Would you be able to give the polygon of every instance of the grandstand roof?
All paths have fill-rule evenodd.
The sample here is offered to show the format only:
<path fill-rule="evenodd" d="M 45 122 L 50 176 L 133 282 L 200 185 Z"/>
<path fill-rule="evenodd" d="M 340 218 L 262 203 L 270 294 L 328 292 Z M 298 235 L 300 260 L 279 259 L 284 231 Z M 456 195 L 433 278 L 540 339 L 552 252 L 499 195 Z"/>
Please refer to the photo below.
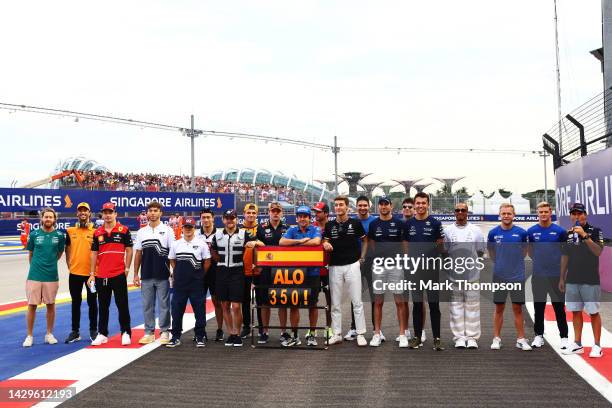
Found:
<path fill-rule="evenodd" d="M 259 185 L 263 184 L 272 185 L 279 187 L 289 187 L 295 190 L 326 197 L 330 194 L 322 183 L 311 183 L 301 180 L 294 175 L 289 176 L 279 171 L 272 172 L 272 171 L 265 169 L 241 168 L 242 169 L 230 168 L 222 170 L 218 170 L 210 173 L 206 176 L 215 181 L 224 181 L 245 183 L 255 185 Z"/>

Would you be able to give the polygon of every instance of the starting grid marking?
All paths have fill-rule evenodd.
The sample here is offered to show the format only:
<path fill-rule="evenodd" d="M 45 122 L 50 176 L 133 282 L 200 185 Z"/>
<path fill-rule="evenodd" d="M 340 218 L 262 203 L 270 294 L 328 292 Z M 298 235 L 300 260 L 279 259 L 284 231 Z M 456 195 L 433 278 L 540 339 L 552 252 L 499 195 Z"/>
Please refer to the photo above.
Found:
<path fill-rule="evenodd" d="M 116 371 L 161 346 L 158 339 L 154 342 L 143 346 L 137 342 L 144 333 L 144 324 L 132 328 L 132 344 L 128 346 L 121 346 L 120 334 L 111 336 L 108 343 L 100 346 L 88 346 L 79 350 L 53 360 L 0 382 L 0 393 L 5 399 L 8 394 L 8 389 L 20 389 L 61 390 L 72 386 L 75 394 L 81 392 Z M 0 407 L 54 407 L 62 403 L 44 401 L 40 398 L 33 398 L 26 401 L 18 401 L 12 402 L 0 401 Z M 188 305 L 183 320 L 183 332 L 189 331 L 195 327 L 195 318 L 191 305 Z M 21 304 L 27 302 L 14 302 L 0 306 L 5 314 L 19 313 L 27 308 Z M 206 302 L 207 311 L 214 309 L 212 301 L 209 297 Z M 206 315 L 207 321 L 214 317 L 214 310 Z M 70 299 L 62 298 L 56 303 L 68 303 Z M 156 329 L 156 335 L 159 336 L 159 329 Z M 136 290 L 133 286 L 130 290 Z"/>
<path fill-rule="evenodd" d="M 580 354 L 568 355 L 562 354 L 560 348 L 561 340 L 557 326 L 554 311 L 551 304 L 547 304 L 545 311 L 545 332 L 544 336 L 547 343 L 557 354 L 566 363 L 580 376 L 605 398 L 612 403 L 612 334 L 602 326 L 600 345 L 603 351 L 603 356 L 600 358 L 589 358 L 591 346 L 595 344 L 589 316 L 583 312 L 584 322 L 583 321 L 582 342 L 584 346 L 584 353 Z M 568 325 L 568 336 L 570 343 L 574 338 L 572 316 L 572 312 L 566 312 L 566 318 Z M 526 302 L 525 306 L 533 321 L 534 318 L 534 307 L 533 302 Z"/>

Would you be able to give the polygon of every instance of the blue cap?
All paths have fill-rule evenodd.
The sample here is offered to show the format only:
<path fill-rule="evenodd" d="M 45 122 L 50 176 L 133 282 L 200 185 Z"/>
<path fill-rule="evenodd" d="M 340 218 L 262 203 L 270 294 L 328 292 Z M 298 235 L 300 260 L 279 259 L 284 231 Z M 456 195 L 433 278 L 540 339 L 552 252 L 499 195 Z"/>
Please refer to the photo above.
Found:
<path fill-rule="evenodd" d="M 311 211 L 309 207 L 304 205 L 297 207 L 296 212 L 295 210 L 296 215 L 301 214 L 311 215 Z"/>
<path fill-rule="evenodd" d="M 378 201 L 378 204 L 385 203 L 391 204 L 391 201 L 389 197 L 385 196 L 381 196 Z"/>

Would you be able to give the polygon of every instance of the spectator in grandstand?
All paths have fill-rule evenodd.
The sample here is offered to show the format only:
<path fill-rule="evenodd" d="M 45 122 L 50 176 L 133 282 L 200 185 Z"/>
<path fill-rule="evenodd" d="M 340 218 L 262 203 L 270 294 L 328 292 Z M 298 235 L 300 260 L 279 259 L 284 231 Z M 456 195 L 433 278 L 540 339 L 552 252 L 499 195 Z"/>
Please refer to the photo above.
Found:
<path fill-rule="evenodd" d="M 216 269 L 217 265 L 215 261 L 211 259 L 210 266 L 206 272 L 204 282 L 204 293 L 210 292 L 211 298 L 214 307 L 216 322 L 217 320 L 217 330 L 214 340 L 217 342 L 224 340 L 223 323 L 223 311 L 222 306 L 216 295 Z M 201 226 L 199 234 L 201 238 L 205 241 L 210 251 L 210 249 L 214 235 L 217 230 L 214 224 L 214 214 L 210 208 L 201 209 L 200 216 Z M 204 333 L 205 340 L 207 338 L 206 332 Z"/>
<path fill-rule="evenodd" d="M 561 259 L 561 273 L 559 288 L 565 294 L 567 309 L 571 311 L 574 330 L 574 343 L 561 352 L 565 354 L 580 354 L 584 353 L 582 341 L 583 318 L 582 314 L 583 310 L 590 315 L 594 341 L 589 357 L 594 358 L 599 358 L 603 356 L 603 351 L 600 344 L 602 327 L 600 312 L 600 298 L 601 294 L 599 270 L 599 257 L 603 251 L 604 244 L 602 231 L 597 227 L 593 226 L 587 222 L 587 215 L 585 206 L 580 203 L 574 203 L 570 209 L 570 219 L 574 227 L 568 231 L 567 244 L 563 246 L 563 255 Z"/>
<path fill-rule="evenodd" d="M 156 303 L 159 311 L 160 343 L 167 344 L 170 340 L 170 285 L 169 278 L 170 274 L 168 254 L 171 246 L 175 239 L 172 229 L 160 221 L 163 214 L 163 209 L 160 203 L 152 200 L 147 206 L 146 216 L 148 220 L 148 225 L 138 231 L 136 237 L 134 263 L 134 285 L 141 288 L 145 326 L 144 336 L 139 339 L 139 344 L 148 344 L 155 341 L 155 335 L 156 319 L 155 315 Z"/>
<path fill-rule="evenodd" d="M 283 212 L 282 207 L 279 202 L 271 202 L 268 206 L 269 222 L 260 226 L 257 231 L 257 237 L 256 246 L 278 246 L 281 238 L 287 231 L 288 227 L 282 223 Z M 258 283 L 264 287 L 256 289 L 257 305 L 269 305 L 268 290 L 267 286 L 272 284 L 272 269 L 269 267 L 264 267 L 261 271 Z M 287 308 L 280 307 L 278 311 L 281 332 L 280 339 L 281 343 L 286 343 L 292 339 L 286 331 L 287 323 Z M 270 308 L 264 308 L 261 310 L 262 324 L 265 327 L 269 326 L 270 320 Z M 269 329 L 265 328 L 258 340 L 258 344 L 266 344 L 269 340 Z"/>
<path fill-rule="evenodd" d="M 28 238 L 31 230 L 31 225 L 25 217 L 19 225 L 20 235 L 20 240 L 22 244 L 24 250 L 26 249 L 27 245 Z"/>
<path fill-rule="evenodd" d="M 444 229 L 444 238 L 445 248 L 451 258 L 457 260 L 454 265 L 462 265 L 449 273 L 450 280 L 454 282 L 458 280 L 465 280 L 471 282 L 478 282 L 480 278 L 480 272 L 476 266 L 477 258 L 482 257 L 486 246 L 484 236 L 479 227 L 468 222 L 468 204 L 459 202 L 455 207 L 455 223 L 447 225 Z M 450 325 L 456 348 L 465 348 L 474 349 L 478 348 L 477 341 L 481 336 L 480 315 L 480 293 L 475 290 L 462 289 L 456 284 L 452 292 L 449 306 L 450 316 Z M 470 267 L 465 262 L 471 258 Z"/>
<path fill-rule="evenodd" d="M 375 296 L 374 321 L 374 334 L 370 342 L 370 346 L 377 347 L 386 339 L 381 331 L 382 315 L 385 293 L 393 293 L 399 326 L 399 347 L 408 347 L 408 340 L 405 335 L 407 318 L 406 301 L 403 290 L 398 287 L 404 277 L 403 270 L 396 268 L 385 269 L 379 273 L 372 270 L 373 292 Z M 372 256 L 382 258 L 393 257 L 400 252 L 405 253 L 407 249 L 404 231 L 404 223 L 393 217 L 393 207 L 390 199 L 383 195 L 378 202 L 379 216 L 370 222 L 368 232 L 368 246 L 372 246 Z M 393 284 L 393 288 L 388 288 L 389 284 Z"/>
<path fill-rule="evenodd" d="M 321 285 L 326 301 L 328 307 L 326 311 L 326 324 L 328 328 L 325 334 L 327 338 L 331 338 L 333 334 L 331 314 L 331 300 L 329 276 L 329 271 L 327 267 L 321 267 L 320 269 Z M 325 227 L 328 222 L 329 216 L 329 206 L 323 202 L 319 202 L 311 207 L 314 214 L 315 220 L 312 224 L 319 228 L 323 236 L 325 230 Z M 310 333 L 306 333 L 308 338 Z"/>
<path fill-rule="evenodd" d="M 531 283 L 534 303 L 534 328 L 535 336 L 531 344 L 532 347 L 539 348 L 544 345 L 544 315 L 548 296 L 550 296 L 561 340 L 561 350 L 568 348 L 568 328 L 565 310 L 565 296 L 559 289 L 561 258 L 561 245 L 567 241 L 567 232 L 560 226 L 552 223 L 552 209 L 549 203 L 542 202 L 537 205 L 538 223 L 527 230 L 529 243 L 528 251 L 533 263 Z"/>
<path fill-rule="evenodd" d="M 332 301 L 332 319 L 333 335 L 329 340 L 329 344 L 337 344 L 343 341 L 341 329 L 342 317 L 342 298 L 345 290 L 350 294 L 355 319 L 357 335 L 356 339 L 358 346 L 368 346 L 364 335 L 366 331 L 365 319 L 362 301 L 360 264 L 364 261 L 367 250 L 366 234 L 360 221 L 348 216 L 348 207 L 349 201 L 346 196 L 339 196 L 334 199 L 334 207 L 336 215 L 336 219 L 326 224 L 324 231 L 324 248 L 331 253 L 329 264 L 329 278 Z"/>
<path fill-rule="evenodd" d="M 131 323 L 128 299 L 127 281 L 133 254 L 131 233 L 128 228 L 117 221 L 117 214 L 114 202 L 103 203 L 102 210 L 104 225 L 95 230 L 92 244 L 91 267 L 88 285 L 95 284 L 98 295 L 99 318 L 98 323 L 98 335 L 90 344 L 97 346 L 108 342 L 108 324 L 110 303 L 113 293 L 118 311 L 121 335 L 121 344 L 126 346 L 131 344 Z"/>
<path fill-rule="evenodd" d="M 204 281 L 206 272 L 210 265 L 210 253 L 207 243 L 200 237 L 195 237 L 195 229 L 196 223 L 194 218 L 188 216 L 185 220 L 183 227 L 183 238 L 172 242 L 168 258 L 172 268 L 173 287 L 172 306 L 172 340 L 165 346 L 172 348 L 181 344 L 180 338 L 182 333 L 182 322 L 188 299 L 191 304 L 195 317 L 195 343 L 198 348 L 205 347 L 205 330 L 206 322 Z"/>
<path fill-rule="evenodd" d="M 434 259 L 439 258 L 443 248 L 444 232 L 441 222 L 429 214 L 429 194 L 421 192 L 415 195 L 414 199 L 415 215 L 405 223 L 405 238 L 409 243 L 409 254 L 411 258 L 423 257 L 427 259 Z M 441 316 L 439 305 L 439 291 L 435 289 L 424 289 L 418 288 L 413 293 L 413 317 L 414 335 L 409 342 L 409 347 L 415 349 L 421 347 L 424 341 L 422 334 L 424 323 L 424 311 L 423 295 L 426 291 L 430 314 L 430 319 L 433 337 L 433 349 L 437 351 L 445 350 L 441 342 L 440 322 Z M 419 285 L 426 282 L 439 283 L 439 270 L 433 261 L 433 267 L 428 266 L 415 271 L 410 272 Z"/>
<path fill-rule="evenodd" d="M 23 347 L 31 347 L 33 343 L 33 330 L 37 306 L 43 302 L 46 306 L 46 317 L 47 327 L 44 342 L 50 344 L 56 344 L 57 340 L 52 333 L 55 320 L 55 300 L 59 286 L 58 261 L 64 252 L 65 242 L 65 237 L 63 233 L 55 229 L 57 218 L 56 212 L 50 208 L 44 208 L 41 213 L 40 223 L 41 227 L 30 234 L 27 244 L 29 267 L 29 271 L 26 283 L 26 293 L 28 305 L 26 318 L 27 324 L 27 335 L 23 343 Z"/>
<path fill-rule="evenodd" d="M 251 332 L 251 302 L 252 286 L 258 284 L 259 278 L 259 271 L 257 271 L 253 262 L 253 246 L 248 246 L 244 252 L 244 271 L 245 277 L 244 282 L 242 308 L 243 322 L 243 326 L 240 335 L 243 338 L 247 338 Z M 244 221 L 242 227 L 249 235 L 255 241 L 259 227 L 257 220 L 258 210 L 258 206 L 253 203 L 247 203 L 244 208 Z M 262 332 L 261 309 L 257 308 L 256 312 L 259 329 L 260 336 Z"/>
<path fill-rule="evenodd" d="M 89 204 L 85 202 L 82 202 L 77 205 L 77 222 L 75 226 L 67 228 L 66 233 L 66 263 L 70 272 L 69 277 L 69 288 L 72 306 L 71 312 L 72 318 L 72 324 L 71 331 L 64 343 L 71 343 L 80 340 L 80 325 L 82 294 L 83 286 L 85 286 L 87 297 L 89 324 L 89 336 L 91 342 L 97 337 L 97 321 L 98 315 L 97 292 L 92 292 L 87 282 L 91 268 L 91 250 L 94 232 L 94 225 L 90 222 L 91 212 Z"/>
<path fill-rule="evenodd" d="M 490 349 L 500 349 L 502 345 L 500 336 L 503 322 L 503 314 L 507 297 L 511 299 L 515 325 L 517 333 L 516 347 L 524 351 L 533 350 L 525 337 L 523 314 L 522 310 L 525 300 L 524 290 L 525 278 L 525 264 L 524 259 L 527 252 L 527 231 L 513 224 L 515 213 L 514 206 L 508 202 L 500 205 L 501 224 L 488 232 L 488 248 L 489 256 L 494 263 L 493 282 L 502 284 L 515 283 L 521 288 L 495 290 L 494 295 L 495 310 L 494 315 L 494 337 Z"/>
<path fill-rule="evenodd" d="M 316 246 L 321 244 L 321 234 L 320 229 L 310 224 L 311 211 L 308 206 L 300 206 L 296 209 L 297 225 L 289 228 L 284 236 L 280 240 L 279 244 L 282 246 Z M 318 301 L 318 295 L 321 284 L 320 277 L 320 268 L 314 267 L 307 268 L 306 275 L 303 286 L 311 289 L 311 298 L 308 303 L 315 306 L 309 309 L 310 335 L 307 339 L 307 346 L 317 346 L 316 337 L 312 334 L 316 329 L 318 317 L 318 309 L 315 308 Z M 290 310 L 290 321 L 293 333 L 293 337 L 287 342 L 286 347 L 299 346 L 301 343 L 298 333 L 299 319 L 299 308 L 293 307 Z"/>
<path fill-rule="evenodd" d="M 237 227 L 237 218 L 235 210 L 227 210 L 223 215 L 224 230 L 216 230 L 211 246 L 213 259 L 217 262 L 216 279 L 216 287 L 217 297 L 222 303 L 224 320 L 230 333 L 225 342 L 225 346 L 242 346 L 242 339 L 239 334 L 242 323 L 241 305 L 243 301 L 244 279 L 245 281 L 243 256 L 246 243 L 253 240 L 246 231 Z"/>

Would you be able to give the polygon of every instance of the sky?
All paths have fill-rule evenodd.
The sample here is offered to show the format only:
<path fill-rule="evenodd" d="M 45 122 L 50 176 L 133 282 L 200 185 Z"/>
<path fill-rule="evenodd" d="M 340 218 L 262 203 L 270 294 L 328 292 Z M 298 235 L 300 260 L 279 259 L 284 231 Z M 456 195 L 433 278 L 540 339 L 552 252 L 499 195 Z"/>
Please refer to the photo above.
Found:
<path fill-rule="evenodd" d="M 217 1 L 44 2 L 28 0 L 4 4 L 0 19 L 0 34 L 4 41 L 0 69 L 0 102 L 70 110 L 188 127 L 193 113 L 197 129 L 244 132 L 332 145 L 334 134 L 340 147 L 338 172 L 359 171 L 372 174 L 366 181 L 465 176 L 456 186 L 489 192 L 499 187 L 523 193 L 544 187 L 544 163 L 537 154 L 409 153 L 361 153 L 342 151 L 342 147 L 389 147 L 541 150 L 541 135 L 553 126 L 557 116 L 553 0 L 516 0 L 512 2 L 472 1 Z M 46 177 L 60 160 L 72 156 L 87 156 L 116 171 L 190 174 L 189 140 L 181 133 L 29 113 L 0 110 L 0 140 L 3 147 L 0 186 L 21 185 Z M 601 47 L 601 3 L 597 0 L 558 0 L 562 111 L 567 113 L 603 90 L 600 64 L 588 51 Z M 222 168 L 264 168 L 305 179 L 333 179 L 334 165 L 332 152 L 285 145 L 207 137 L 195 140 L 196 175 L 206 174 Z M 550 158 L 547 169 L 549 189 L 555 186 Z"/>

